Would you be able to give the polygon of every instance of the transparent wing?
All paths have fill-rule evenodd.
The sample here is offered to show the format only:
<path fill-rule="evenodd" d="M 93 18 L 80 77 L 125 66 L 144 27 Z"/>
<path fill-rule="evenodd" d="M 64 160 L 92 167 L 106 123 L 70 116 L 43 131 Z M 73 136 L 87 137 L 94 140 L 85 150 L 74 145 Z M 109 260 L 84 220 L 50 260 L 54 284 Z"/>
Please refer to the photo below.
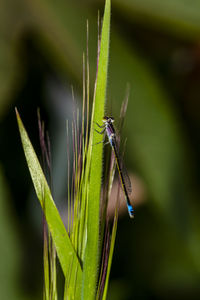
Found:
<path fill-rule="evenodd" d="M 122 159 L 120 163 L 121 163 L 122 174 L 124 178 L 125 183 L 127 191 L 129 195 L 132 193 L 132 188 L 131 181 L 126 168 L 125 167 L 125 166 L 122 161 Z"/>
<path fill-rule="evenodd" d="M 117 144 L 116 139 L 115 140 L 115 145 L 114 149 L 118 162 L 121 172 L 122 176 L 123 176 L 127 192 L 129 195 L 133 192 L 132 191 L 131 181 L 126 168 L 123 161 L 122 157 L 120 157 L 119 152 L 119 148 Z"/>

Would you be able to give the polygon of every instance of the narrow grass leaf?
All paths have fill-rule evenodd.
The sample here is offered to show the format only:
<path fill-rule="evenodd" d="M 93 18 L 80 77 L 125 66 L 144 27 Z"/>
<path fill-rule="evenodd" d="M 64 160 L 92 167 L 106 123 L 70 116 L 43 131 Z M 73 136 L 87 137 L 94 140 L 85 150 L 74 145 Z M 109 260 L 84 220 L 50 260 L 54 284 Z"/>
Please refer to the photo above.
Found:
<path fill-rule="evenodd" d="M 43 255 L 44 273 L 44 282 L 43 299 L 45 300 L 49 300 L 49 289 L 50 285 L 49 278 L 49 260 L 48 245 L 47 226 L 44 216 L 43 219 L 43 241 L 44 239 L 43 248 Z"/>
<path fill-rule="evenodd" d="M 106 275 L 105 284 L 103 293 L 102 300 L 106 300 L 108 288 L 109 279 L 110 275 L 111 268 L 113 255 L 115 242 L 117 229 L 117 220 L 118 222 L 117 212 L 116 212 L 113 226 L 111 238 L 110 248 L 108 262 L 107 270 Z"/>
<path fill-rule="evenodd" d="M 69 294 L 73 294 L 76 289 L 76 299 L 80 299 L 81 285 L 80 283 L 82 279 L 82 272 L 80 264 L 78 258 L 67 233 L 58 211 L 53 200 L 50 190 L 35 152 L 25 129 L 17 110 L 16 109 L 17 120 L 21 137 L 23 148 L 36 193 L 46 218 L 47 223 L 53 240 L 62 269 L 65 276 L 70 272 L 70 277 Z M 73 300 L 73 297 L 69 298 Z"/>
<path fill-rule="evenodd" d="M 110 25 L 110 7 L 111 5 L 110 0 L 107 0 L 105 6 L 102 31 L 101 36 L 100 50 L 96 83 L 96 91 L 94 96 L 94 100 L 91 124 L 90 141 L 89 156 L 91 157 L 90 180 L 89 184 L 88 203 L 87 228 L 87 242 L 83 268 L 83 276 L 82 299 L 92 300 L 95 298 L 97 286 L 97 276 L 99 268 L 99 227 L 100 205 L 101 175 L 102 177 L 102 159 L 103 149 L 102 144 L 96 145 L 102 138 L 99 134 L 94 131 L 96 123 L 102 123 L 102 119 L 104 114 L 104 109 L 106 97 L 107 72 L 108 64 L 109 47 Z"/>

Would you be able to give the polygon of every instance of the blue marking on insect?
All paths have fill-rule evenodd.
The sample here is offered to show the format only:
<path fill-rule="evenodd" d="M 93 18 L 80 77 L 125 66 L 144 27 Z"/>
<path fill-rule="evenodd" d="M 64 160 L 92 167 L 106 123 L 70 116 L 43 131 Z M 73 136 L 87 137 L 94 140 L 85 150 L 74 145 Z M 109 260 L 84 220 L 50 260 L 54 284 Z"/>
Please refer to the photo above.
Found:
<path fill-rule="evenodd" d="M 113 147 L 113 137 L 111 136 L 109 136 L 109 141 L 112 147 Z"/>
<path fill-rule="evenodd" d="M 128 211 L 131 218 L 135 217 L 134 216 L 134 210 L 132 206 L 133 205 L 131 205 L 127 203 Z"/>

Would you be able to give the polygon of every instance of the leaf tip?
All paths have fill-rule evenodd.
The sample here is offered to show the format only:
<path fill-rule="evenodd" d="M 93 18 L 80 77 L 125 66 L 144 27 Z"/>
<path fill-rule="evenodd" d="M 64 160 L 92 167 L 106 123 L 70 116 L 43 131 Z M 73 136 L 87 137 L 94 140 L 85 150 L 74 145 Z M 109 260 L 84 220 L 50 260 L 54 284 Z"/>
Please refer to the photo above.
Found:
<path fill-rule="evenodd" d="M 22 123 L 19 112 L 18 113 L 17 107 L 15 107 L 15 111 L 18 124 L 20 127 L 21 122 Z"/>
<path fill-rule="evenodd" d="M 20 117 L 19 113 L 17 109 L 17 107 L 15 107 L 15 111 L 17 119 L 21 118 Z"/>

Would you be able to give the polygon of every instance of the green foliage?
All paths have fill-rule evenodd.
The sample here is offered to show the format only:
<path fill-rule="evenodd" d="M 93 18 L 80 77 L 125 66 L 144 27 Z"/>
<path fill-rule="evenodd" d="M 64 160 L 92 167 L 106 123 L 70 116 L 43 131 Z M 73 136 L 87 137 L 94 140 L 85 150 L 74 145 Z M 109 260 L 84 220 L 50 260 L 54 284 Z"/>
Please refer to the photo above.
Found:
<path fill-rule="evenodd" d="M 163 293 L 173 291 L 186 298 L 186 290 L 191 298 L 190 291 L 198 293 L 200 264 L 199 255 L 200 242 L 199 205 L 199 158 L 198 136 L 199 132 L 199 79 L 198 75 L 200 18 L 199 1 L 174 0 L 169 1 L 147 0 L 112 0 L 112 31 L 110 47 L 111 57 L 109 63 L 109 81 L 108 98 L 112 104 L 112 113 L 117 121 L 120 103 L 123 97 L 126 83 L 130 83 L 131 90 L 124 136 L 128 136 L 126 159 L 130 171 L 137 172 L 145 185 L 148 202 L 144 203 L 137 209 L 134 227 L 122 221 L 118 247 L 122 255 L 119 259 L 115 274 L 120 279 L 117 283 L 118 297 L 131 297 L 136 275 L 141 291 L 145 290 L 148 298 L 149 294 L 162 297 Z M 5 181 L 2 186 L 7 186 L 10 196 L 1 195 L 1 200 L 18 206 L 21 202 L 17 195 L 13 182 L 25 182 L 21 167 L 24 163 L 17 158 L 19 146 L 15 141 L 15 125 L 10 119 L 15 105 L 29 108 L 38 105 L 41 91 L 37 91 L 37 96 L 31 101 L 32 91 L 26 77 L 31 76 L 31 84 L 37 89 L 30 65 L 32 64 L 40 71 L 36 62 L 38 58 L 60 78 L 81 89 L 82 79 L 80 68 L 85 43 L 86 19 L 89 19 L 89 39 L 91 79 L 95 77 L 96 65 L 96 28 L 97 10 L 104 1 L 43 1 L 3 0 L 0 4 L 0 82 L 0 117 L 1 121 L 0 140 L 2 141 L 0 157 Z M 2 224 L 1 229 L 4 237 L 15 235 L 17 229 Z M 44 96 L 38 106 L 45 107 L 48 115 L 52 119 L 50 104 Z M 123 240 L 128 227 L 131 232 L 131 238 Z M 126 263 L 127 247 L 133 258 Z M 34 48 L 37 52 L 37 57 L 31 56 Z M 10 268 L 10 274 L 15 274 L 15 268 Z M 6 262 L 2 254 L 0 264 Z M 126 272 L 123 273 L 125 262 L 127 266 Z M 91 93 L 94 84 L 90 84 Z M 28 204 L 28 195 L 24 201 Z M 14 260 L 16 251 L 12 251 Z M 111 106 L 108 101 L 107 111 Z M 101 145 L 96 147 L 101 152 Z M 1 212 L 6 211 L 5 205 Z M 6 232 L 10 228 L 9 236 Z M 152 266 L 150 261 L 154 258 Z M 42 85 L 42 91 L 46 90 Z M 66 136 L 62 136 L 63 142 Z M 147 250 L 148 256 L 143 250 Z"/>
<path fill-rule="evenodd" d="M 100 251 L 99 250 L 100 247 L 99 242 L 100 232 L 99 228 L 100 222 L 99 218 L 100 214 L 100 194 L 102 170 L 102 145 L 96 145 L 99 141 L 99 135 L 94 130 L 96 123 L 100 123 L 104 115 L 104 108 L 106 96 L 107 70 L 108 65 L 109 45 L 110 21 L 110 0 L 106 1 L 103 24 L 101 38 L 99 62 L 98 63 L 98 69 L 96 83 L 96 88 L 94 96 L 94 100 L 93 113 L 91 123 L 90 145 L 91 149 L 91 164 L 88 197 L 87 231 L 87 243 L 84 261 L 83 276 L 83 299 L 94 299 L 95 295 L 95 291 L 97 284 L 97 277 L 99 266 Z"/>
<path fill-rule="evenodd" d="M 71 299 L 80 299 L 81 295 L 80 290 L 80 286 L 82 281 L 82 299 L 94 299 L 96 292 L 97 280 L 99 267 L 100 251 L 99 239 L 100 233 L 99 229 L 100 219 L 100 199 L 102 159 L 102 147 L 93 147 L 97 142 L 99 136 L 94 134 L 94 124 L 102 120 L 104 113 L 104 105 L 106 97 L 107 68 L 108 64 L 109 37 L 110 19 L 110 1 L 107 0 L 105 10 L 100 45 L 100 50 L 97 75 L 94 98 L 91 126 L 89 143 L 89 147 L 87 150 L 87 140 L 83 155 L 83 166 L 86 159 L 86 173 L 83 167 L 81 176 L 81 183 L 79 187 L 77 158 L 78 154 L 75 156 L 76 172 L 76 190 L 80 195 L 74 195 L 76 198 L 74 205 L 73 222 L 70 234 L 71 238 L 68 235 L 55 205 L 48 185 L 39 162 L 19 115 L 18 111 L 16 110 L 17 119 L 23 147 L 29 169 L 37 196 L 39 200 L 52 237 L 63 272 L 66 278 L 66 284 L 65 297 Z M 45 299 L 49 299 L 48 292 L 51 285 L 49 272 L 51 263 L 54 264 L 53 253 L 48 254 L 48 246 L 46 238 L 44 235 L 44 261 L 45 283 Z M 79 244 L 81 240 L 86 244 L 85 253 Z M 82 271 L 79 259 L 82 258 L 83 272 L 83 281 L 82 278 Z M 58 299 L 55 294 L 52 299 Z M 82 188 L 84 192 L 81 196 Z M 82 197 L 82 201 L 77 198 Z M 109 259 L 111 263 L 112 255 Z M 79 211 L 82 207 L 83 212 Z M 112 245 L 115 244 L 113 239 Z M 75 140 L 79 137 L 75 136 Z M 84 241 L 85 236 L 86 242 Z"/>
<path fill-rule="evenodd" d="M 39 162 L 25 129 L 18 113 L 16 109 L 16 111 L 18 124 L 25 155 L 37 196 L 43 210 L 54 243 L 56 248 L 57 254 L 64 274 L 66 277 L 69 271 L 70 273 L 69 295 L 73 294 L 76 286 L 77 293 L 80 298 L 80 284 L 81 280 L 82 272 L 79 260 L 68 235 L 65 228 L 54 202 L 48 185 Z"/>

